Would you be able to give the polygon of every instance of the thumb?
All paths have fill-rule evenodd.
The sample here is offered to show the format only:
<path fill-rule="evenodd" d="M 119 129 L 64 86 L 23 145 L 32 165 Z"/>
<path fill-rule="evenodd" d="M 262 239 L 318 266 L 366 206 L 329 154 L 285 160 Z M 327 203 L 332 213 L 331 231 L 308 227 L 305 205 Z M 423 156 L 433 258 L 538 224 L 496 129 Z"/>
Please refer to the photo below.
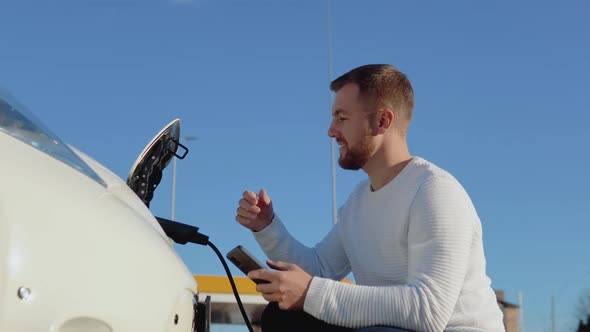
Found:
<path fill-rule="evenodd" d="M 270 204 L 271 202 L 271 200 L 265 189 L 261 189 L 259 195 L 259 199 L 262 204 L 266 206 Z"/>
<path fill-rule="evenodd" d="M 280 261 L 275 261 L 268 259 L 267 261 L 267 265 L 273 269 L 281 271 L 286 271 L 293 270 L 292 264 Z"/>

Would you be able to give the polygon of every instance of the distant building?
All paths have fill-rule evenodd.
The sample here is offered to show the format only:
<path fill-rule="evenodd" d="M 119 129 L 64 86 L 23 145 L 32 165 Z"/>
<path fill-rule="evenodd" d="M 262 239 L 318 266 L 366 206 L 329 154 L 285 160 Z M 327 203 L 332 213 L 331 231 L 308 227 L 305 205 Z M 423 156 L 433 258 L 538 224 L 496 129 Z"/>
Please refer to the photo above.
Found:
<path fill-rule="evenodd" d="M 518 305 L 508 302 L 504 300 L 504 290 L 495 290 L 498 305 L 503 313 L 506 332 L 518 332 L 519 320 L 518 318 L 520 309 Z"/>
<path fill-rule="evenodd" d="M 588 315 L 587 320 L 585 325 L 583 321 L 584 320 L 580 320 L 579 325 L 577 332 L 590 332 L 590 315 Z"/>

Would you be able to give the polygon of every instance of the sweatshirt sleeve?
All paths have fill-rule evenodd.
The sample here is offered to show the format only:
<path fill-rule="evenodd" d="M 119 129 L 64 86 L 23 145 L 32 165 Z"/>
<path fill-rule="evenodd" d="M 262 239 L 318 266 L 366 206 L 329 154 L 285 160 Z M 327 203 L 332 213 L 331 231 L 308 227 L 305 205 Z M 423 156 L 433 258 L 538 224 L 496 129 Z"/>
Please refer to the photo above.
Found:
<path fill-rule="evenodd" d="M 383 325 L 418 331 L 434 332 L 443 331 L 448 323 L 458 298 L 466 272 L 472 239 L 472 233 L 475 211 L 467 195 L 459 183 L 454 180 L 443 178 L 434 178 L 423 184 L 417 193 L 410 209 L 408 236 L 408 278 L 406 284 L 386 286 L 368 286 L 347 284 L 316 277 L 312 279 L 304 305 L 304 310 L 317 318 L 329 323 L 354 328 Z"/>
<path fill-rule="evenodd" d="M 311 248 L 307 247 L 292 237 L 276 214 L 273 220 L 266 228 L 258 232 L 253 232 L 255 238 L 267 256 L 273 260 L 293 263 L 299 266 L 308 273 L 313 276 L 318 276 L 330 279 L 343 279 L 350 271 L 350 266 L 344 250 L 341 244 L 337 228 L 338 224 L 334 226 L 326 236 L 315 247 Z"/>

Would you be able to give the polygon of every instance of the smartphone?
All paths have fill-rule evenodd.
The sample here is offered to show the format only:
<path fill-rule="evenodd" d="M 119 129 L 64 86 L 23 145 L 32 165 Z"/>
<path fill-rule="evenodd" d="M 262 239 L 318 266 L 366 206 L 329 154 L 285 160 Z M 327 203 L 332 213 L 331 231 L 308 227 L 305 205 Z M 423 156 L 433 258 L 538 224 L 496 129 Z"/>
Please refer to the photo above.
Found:
<path fill-rule="evenodd" d="M 255 257 L 242 246 L 240 244 L 232 250 L 225 256 L 246 275 L 251 271 L 265 268 Z M 264 283 L 269 283 L 269 281 L 258 279 L 252 279 L 255 283 L 259 284 Z"/>

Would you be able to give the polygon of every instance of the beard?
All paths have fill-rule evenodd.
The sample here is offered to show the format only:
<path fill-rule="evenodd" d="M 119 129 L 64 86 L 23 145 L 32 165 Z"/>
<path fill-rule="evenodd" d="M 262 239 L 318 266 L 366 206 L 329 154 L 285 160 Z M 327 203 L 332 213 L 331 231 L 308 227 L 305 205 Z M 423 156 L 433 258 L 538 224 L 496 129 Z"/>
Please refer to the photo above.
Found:
<path fill-rule="evenodd" d="M 371 136 L 367 133 L 366 135 L 362 136 L 361 141 L 355 145 L 346 147 L 346 151 L 342 152 L 341 153 L 338 161 L 340 166 L 344 169 L 349 170 L 358 170 L 362 168 L 366 163 L 372 155 L 373 145 L 370 139 Z"/>

